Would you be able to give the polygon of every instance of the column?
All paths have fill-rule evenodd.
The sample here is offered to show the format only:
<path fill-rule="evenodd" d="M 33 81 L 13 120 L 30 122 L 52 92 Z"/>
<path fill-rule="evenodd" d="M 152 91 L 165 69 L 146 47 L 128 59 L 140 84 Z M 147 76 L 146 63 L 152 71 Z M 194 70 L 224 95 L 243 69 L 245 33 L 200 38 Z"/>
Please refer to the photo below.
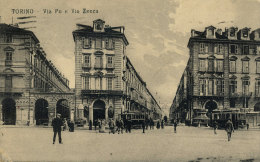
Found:
<path fill-rule="evenodd" d="M 108 106 L 106 106 L 105 109 L 105 120 L 107 123 L 108 119 Z"/>
<path fill-rule="evenodd" d="M 93 119 L 93 106 L 89 106 L 89 120 L 93 121 L 91 122 L 93 123 L 94 122 Z"/>

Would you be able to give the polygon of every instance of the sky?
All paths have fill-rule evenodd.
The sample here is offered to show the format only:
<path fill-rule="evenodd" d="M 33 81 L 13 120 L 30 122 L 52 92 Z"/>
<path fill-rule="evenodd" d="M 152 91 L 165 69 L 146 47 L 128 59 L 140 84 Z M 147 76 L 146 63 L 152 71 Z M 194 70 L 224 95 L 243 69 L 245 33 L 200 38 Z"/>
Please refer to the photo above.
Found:
<path fill-rule="evenodd" d="M 0 0 L 0 9 L 1 23 L 18 23 L 17 17 L 33 15 L 37 17 L 28 20 L 34 20 L 37 22 L 21 25 L 19 27 L 36 27 L 31 29 L 39 39 L 40 43 L 47 55 L 47 58 L 53 62 L 59 71 L 60 71 L 69 79 L 71 88 L 75 87 L 74 69 L 75 65 L 74 52 L 74 45 L 72 33 L 76 28 L 77 23 L 92 25 L 93 20 L 98 19 L 103 19 L 109 26 L 125 26 L 125 34 L 129 42 L 126 52 L 137 71 L 146 83 L 148 88 L 168 115 L 168 111 L 173 100 L 182 74 L 186 66 L 189 55 L 189 51 L 187 47 L 191 29 L 203 31 L 208 26 L 212 25 L 223 30 L 227 27 L 234 26 L 240 28 L 247 27 L 251 28 L 251 31 L 260 28 L 260 0 L 100 0 L 96 1 L 92 0 L 76 0 L 72 1 L 66 0 L 25 0 L 21 1 L 15 0 Z M 25 14 L 19 11 L 21 9 L 33 9 L 33 14 Z M 83 8 L 90 10 L 98 10 L 98 13 L 89 13 L 85 14 L 82 12 Z M 51 10 L 53 13 L 44 13 L 44 9 Z M 79 13 L 72 13 L 72 9 L 81 11 Z M 59 9 L 63 13 L 55 13 L 55 9 Z M 16 13 L 11 9 L 15 9 Z"/>

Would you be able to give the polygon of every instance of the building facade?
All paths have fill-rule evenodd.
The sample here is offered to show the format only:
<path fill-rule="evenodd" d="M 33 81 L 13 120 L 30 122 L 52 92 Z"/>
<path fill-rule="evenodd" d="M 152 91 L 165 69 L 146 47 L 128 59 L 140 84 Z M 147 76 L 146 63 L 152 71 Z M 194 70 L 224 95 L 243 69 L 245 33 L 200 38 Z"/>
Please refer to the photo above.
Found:
<path fill-rule="evenodd" d="M 205 112 L 210 119 L 213 112 L 222 112 L 226 111 L 233 112 L 243 112 L 247 114 L 247 122 L 252 126 L 256 126 L 260 121 L 259 115 L 260 107 L 259 93 L 260 77 L 260 30 L 258 29 L 250 32 L 251 28 L 245 28 L 238 30 L 238 28 L 234 27 L 227 28 L 223 31 L 212 26 L 208 26 L 203 32 L 191 30 L 191 36 L 188 45 L 190 57 L 179 87 L 184 87 L 180 85 L 186 85 L 187 88 L 181 88 L 176 93 L 173 104 L 170 111 L 172 118 L 177 114 L 182 117 L 183 120 L 187 119 L 190 121 Z M 178 98 L 184 98 L 184 100 L 178 100 Z M 183 93 L 182 94 L 183 90 L 187 92 Z"/>
<path fill-rule="evenodd" d="M 44 123 L 48 123 L 55 115 L 56 111 L 64 114 L 64 116 L 69 117 L 70 115 L 66 109 L 69 107 L 67 100 L 66 93 L 70 91 L 69 82 L 46 57 L 46 54 L 40 46 L 39 41 L 32 31 L 25 30 L 13 25 L 0 24 L 0 104 L 0 120 L 4 122 L 4 124 L 35 124 L 39 125 Z M 72 104 L 73 94 L 73 93 L 68 94 L 72 99 L 70 99 Z M 62 93 L 63 99 L 59 100 Z M 67 108 L 63 108 L 65 104 Z M 67 112 L 66 116 L 63 112 Z M 57 97 L 54 97 L 55 93 Z"/>
<path fill-rule="evenodd" d="M 122 114 L 132 111 L 139 110 L 144 112 L 148 110 L 148 102 L 145 102 L 141 97 L 138 101 L 138 94 L 142 94 L 143 97 L 147 94 L 151 103 L 151 95 L 148 91 L 145 83 L 137 73 L 126 55 L 126 46 L 129 44 L 125 35 L 123 26 L 117 27 L 111 27 L 105 24 L 103 20 L 98 19 L 98 20 L 93 21 L 93 26 L 77 24 L 78 30 L 73 31 L 73 35 L 75 44 L 75 93 L 77 112 L 77 117 L 89 121 L 94 121 L 100 119 L 108 120 L 110 118 L 116 119 L 121 118 Z M 157 106 L 158 111 L 161 109 L 154 99 L 153 100 Z M 135 104 L 132 104 L 132 110 L 131 107 L 131 103 L 135 100 Z"/>

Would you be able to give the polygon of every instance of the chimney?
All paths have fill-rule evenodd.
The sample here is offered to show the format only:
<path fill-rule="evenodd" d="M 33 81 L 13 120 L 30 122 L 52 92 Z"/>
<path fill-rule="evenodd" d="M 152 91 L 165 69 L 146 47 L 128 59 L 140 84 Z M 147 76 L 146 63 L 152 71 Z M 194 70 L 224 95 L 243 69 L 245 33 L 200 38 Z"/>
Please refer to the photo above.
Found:
<path fill-rule="evenodd" d="M 191 37 L 194 37 L 195 35 L 195 30 L 193 29 L 191 29 Z"/>

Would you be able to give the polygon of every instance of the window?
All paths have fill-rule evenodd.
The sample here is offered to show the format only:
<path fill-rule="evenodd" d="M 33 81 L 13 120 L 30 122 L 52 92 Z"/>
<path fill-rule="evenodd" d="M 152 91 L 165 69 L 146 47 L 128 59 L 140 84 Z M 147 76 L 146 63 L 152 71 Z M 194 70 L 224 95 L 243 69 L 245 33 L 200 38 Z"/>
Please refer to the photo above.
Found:
<path fill-rule="evenodd" d="M 12 52 L 8 51 L 6 53 L 6 61 L 12 61 Z"/>
<path fill-rule="evenodd" d="M 12 77 L 10 76 L 6 76 L 5 81 L 5 88 L 12 88 Z"/>
<path fill-rule="evenodd" d="M 230 29 L 230 36 L 233 37 L 235 36 L 235 30 L 234 29 Z"/>
<path fill-rule="evenodd" d="M 247 45 L 243 46 L 243 53 L 244 55 L 248 55 L 249 53 L 249 47 L 250 46 Z"/>
<path fill-rule="evenodd" d="M 90 78 L 87 76 L 88 77 L 84 76 L 86 77 L 82 77 L 82 88 L 86 90 L 89 90 L 90 88 Z"/>
<path fill-rule="evenodd" d="M 223 60 L 217 60 L 217 72 L 223 72 Z"/>
<path fill-rule="evenodd" d="M 238 50 L 238 46 L 236 45 L 230 45 L 230 51 L 228 51 L 232 54 L 237 54 Z"/>
<path fill-rule="evenodd" d="M 204 43 L 200 43 L 200 53 L 204 53 L 205 51 L 205 44 Z"/>
<path fill-rule="evenodd" d="M 95 79 L 95 89 L 98 90 L 102 90 L 102 78 L 98 77 L 96 78 Z"/>
<path fill-rule="evenodd" d="M 243 95 L 248 95 L 249 91 L 249 84 L 250 84 L 249 80 L 244 80 L 243 79 L 242 84 Z"/>
<path fill-rule="evenodd" d="M 200 63 L 199 70 L 202 71 L 206 71 L 206 67 L 205 64 L 206 66 L 206 61 L 203 59 L 201 59 L 199 63 Z"/>
<path fill-rule="evenodd" d="M 256 46 L 254 45 L 250 45 L 249 48 L 249 54 L 251 55 L 256 54 Z"/>
<path fill-rule="evenodd" d="M 100 38 L 96 38 L 95 47 L 97 49 L 102 49 L 102 39 Z"/>
<path fill-rule="evenodd" d="M 208 51 L 209 53 L 213 53 L 214 51 L 214 44 L 208 44 Z"/>
<path fill-rule="evenodd" d="M 214 72 L 214 60 L 210 60 L 212 59 L 208 60 L 208 71 L 210 72 Z"/>
<path fill-rule="evenodd" d="M 229 64 L 230 68 L 229 71 L 232 72 L 236 72 L 236 61 L 230 61 L 230 66 Z"/>
<path fill-rule="evenodd" d="M 201 79 L 199 83 L 200 87 L 200 95 L 205 95 L 206 93 L 206 80 L 205 79 Z"/>
<path fill-rule="evenodd" d="M 106 45 L 105 43 L 106 49 L 114 49 L 114 43 L 115 43 L 113 39 L 111 38 L 107 39 L 106 40 Z"/>
<path fill-rule="evenodd" d="M 103 66 L 102 60 L 102 56 L 96 56 L 95 61 L 95 68 L 102 68 Z"/>
<path fill-rule="evenodd" d="M 214 93 L 214 80 L 210 79 L 208 82 L 208 95 L 213 95 Z"/>
<path fill-rule="evenodd" d="M 107 56 L 107 67 L 109 68 L 113 67 L 113 56 Z"/>
<path fill-rule="evenodd" d="M 260 73 L 260 61 L 257 61 L 256 64 L 256 73 Z"/>
<path fill-rule="evenodd" d="M 248 37 L 248 31 L 247 30 L 243 30 L 242 34 L 243 32 L 243 37 Z"/>
<path fill-rule="evenodd" d="M 260 55 L 260 46 L 257 46 L 256 50 L 256 54 L 259 55 Z M 259 33 L 259 35 L 260 35 L 260 34 Z"/>
<path fill-rule="evenodd" d="M 218 53 L 220 54 L 224 53 L 222 52 L 223 46 L 222 44 L 218 44 Z"/>
<path fill-rule="evenodd" d="M 237 81 L 233 80 L 230 80 L 229 86 L 229 90 L 230 94 L 236 93 L 237 91 Z"/>
<path fill-rule="evenodd" d="M 6 37 L 5 42 L 8 43 L 12 43 L 13 42 L 12 35 L 11 34 L 7 34 Z"/>
<path fill-rule="evenodd" d="M 245 73 L 249 73 L 249 61 L 242 61 L 242 72 Z"/>
<path fill-rule="evenodd" d="M 260 80 L 256 80 L 256 81 L 255 85 L 256 83 L 255 88 L 256 86 L 255 93 L 256 97 L 260 97 Z"/>
<path fill-rule="evenodd" d="M 90 67 L 91 57 L 91 56 L 87 54 L 83 54 L 83 62 L 84 66 Z"/>
<path fill-rule="evenodd" d="M 92 43 L 91 38 L 83 38 L 83 48 L 91 48 Z"/>
<path fill-rule="evenodd" d="M 231 108 L 235 108 L 236 106 L 236 99 L 232 98 L 230 100 L 230 106 Z"/>
<path fill-rule="evenodd" d="M 112 78 L 107 78 L 107 88 L 108 90 L 112 90 Z"/>

